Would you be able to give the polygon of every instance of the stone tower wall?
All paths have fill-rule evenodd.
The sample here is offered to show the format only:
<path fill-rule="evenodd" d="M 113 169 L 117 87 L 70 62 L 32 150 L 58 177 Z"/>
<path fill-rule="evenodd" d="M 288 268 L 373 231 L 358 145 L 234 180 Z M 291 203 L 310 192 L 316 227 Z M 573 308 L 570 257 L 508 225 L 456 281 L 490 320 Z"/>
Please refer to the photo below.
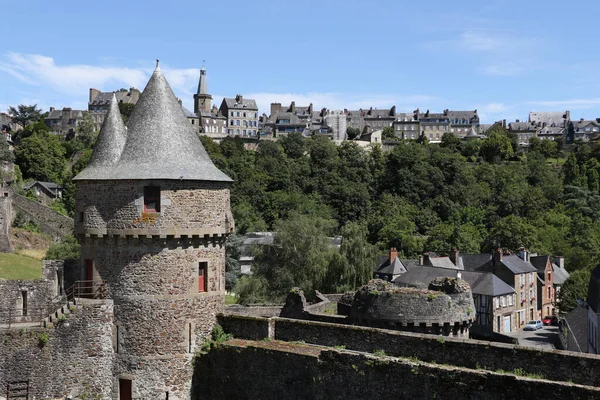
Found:
<path fill-rule="evenodd" d="M 116 351 L 115 378 L 114 385 L 118 388 L 119 379 L 131 379 L 134 398 L 165 398 L 167 391 L 170 399 L 188 399 L 192 374 L 192 359 L 197 347 L 214 326 L 217 314 L 223 310 L 225 293 L 225 237 L 234 228 L 229 205 L 229 184 L 189 181 L 154 181 L 96 181 L 78 182 L 76 232 L 81 243 L 83 260 L 92 260 L 94 279 L 108 282 L 109 293 L 114 302 L 114 315 Z M 144 213 L 143 208 L 144 186 L 159 186 L 161 190 L 161 213 Z M 206 292 L 199 291 L 199 263 L 206 263 Z M 85 268 L 81 276 L 85 279 Z"/>
<path fill-rule="evenodd" d="M 177 237 L 184 235 L 210 235 L 233 232 L 233 220 L 229 205 L 229 185 L 225 183 L 189 181 L 160 181 L 156 180 L 140 181 L 122 180 L 124 181 L 107 181 L 79 182 L 76 198 L 76 233 L 111 235 L 173 235 Z M 144 186 L 161 186 L 161 212 L 159 217 L 143 213 L 143 200 Z"/>

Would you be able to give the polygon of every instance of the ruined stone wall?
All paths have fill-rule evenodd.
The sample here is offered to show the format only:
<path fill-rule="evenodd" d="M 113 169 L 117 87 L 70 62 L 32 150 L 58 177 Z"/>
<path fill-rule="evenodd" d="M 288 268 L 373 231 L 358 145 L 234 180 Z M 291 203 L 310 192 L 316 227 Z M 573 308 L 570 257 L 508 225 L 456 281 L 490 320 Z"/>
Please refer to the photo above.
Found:
<path fill-rule="evenodd" d="M 474 370 L 352 353 L 344 351 L 320 351 L 301 344 L 283 345 L 278 342 L 232 342 L 213 349 L 197 363 L 196 384 L 193 399 L 351 399 L 365 398 L 388 399 L 515 399 L 533 398 L 554 399 L 587 399 L 600 397 L 599 388 L 529 378 L 486 371 Z"/>
<path fill-rule="evenodd" d="M 254 318 L 247 335 L 243 322 L 232 322 L 227 320 L 239 318 L 235 316 L 218 316 L 219 323 L 237 338 L 259 339 L 257 333 L 269 330 L 271 338 L 288 342 L 303 342 L 325 346 L 345 346 L 346 349 L 369 352 L 383 350 L 387 355 L 415 358 L 425 361 L 476 369 L 513 371 L 520 368 L 527 373 L 540 374 L 548 379 L 600 387 L 600 356 L 556 350 L 546 351 L 513 345 L 414 333 L 387 330 L 365 327 L 280 318 Z M 262 329 L 259 323 L 262 319 Z"/>
<path fill-rule="evenodd" d="M 76 399 L 112 399 L 114 355 L 112 337 L 112 302 L 107 301 L 89 301 L 85 304 L 81 303 L 68 317 L 55 328 L 19 328 L 7 330 L 0 330 L 0 396 L 4 396 L 8 381 L 30 380 L 30 398 L 42 399 L 55 398 L 65 398 L 69 395 Z"/>
<path fill-rule="evenodd" d="M 23 196 L 18 194 L 11 190 L 12 208 L 13 213 L 20 211 L 24 213 L 29 218 L 38 224 L 42 232 L 52 236 L 56 239 L 63 238 L 73 234 L 74 223 L 73 219 L 56 212 L 48 207 L 39 202 L 31 200 Z"/>
<path fill-rule="evenodd" d="M 12 252 L 12 247 L 9 238 L 9 228 L 12 222 L 11 199 L 10 197 L 4 195 L 4 193 L 8 194 L 8 192 L 1 191 L 0 194 L 0 252 Z"/>
<path fill-rule="evenodd" d="M 0 279 L 0 327 L 18 322 L 36 322 L 40 321 L 54 311 L 54 305 L 53 300 L 62 293 L 62 287 L 63 261 L 43 261 L 42 278 L 35 280 L 10 280 Z M 23 292 L 25 292 L 26 300 L 26 307 L 24 307 L 24 296 Z"/>
<path fill-rule="evenodd" d="M 187 235 L 208 235 L 233 231 L 233 221 L 229 204 L 229 184 L 225 183 L 188 181 L 126 181 L 106 181 L 78 182 L 76 198 L 77 233 L 131 235 L 172 235 L 176 236 Z M 143 204 L 144 186 L 159 185 L 161 193 L 161 213 L 143 214 Z"/>

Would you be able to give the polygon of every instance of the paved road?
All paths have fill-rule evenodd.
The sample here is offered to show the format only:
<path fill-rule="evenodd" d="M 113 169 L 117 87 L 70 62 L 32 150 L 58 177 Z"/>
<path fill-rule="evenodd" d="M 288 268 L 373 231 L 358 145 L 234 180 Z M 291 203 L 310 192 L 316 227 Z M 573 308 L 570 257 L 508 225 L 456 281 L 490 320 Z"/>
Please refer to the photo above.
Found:
<path fill-rule="evenodd" d="M 510 336 L 517 337 L 519 341 L 519 344 L 523 346 L 541 348 L 547 350 L 556 349 L 555 344 L 558 340 L 558 328 L 555 326 L 544 326 L 543 328 L 536 331 L 525 331 L 521 330 L 510 334 Z"/>

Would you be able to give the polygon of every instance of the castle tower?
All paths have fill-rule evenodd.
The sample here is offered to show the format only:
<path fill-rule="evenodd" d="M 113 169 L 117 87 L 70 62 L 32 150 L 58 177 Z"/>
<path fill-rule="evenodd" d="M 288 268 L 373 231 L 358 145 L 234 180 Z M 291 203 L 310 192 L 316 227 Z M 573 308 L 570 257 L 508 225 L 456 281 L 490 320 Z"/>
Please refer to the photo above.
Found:
<path fill-rule="evenodd" d="M 110 295 L 114 303 L 114 343 L 115 356 L 113 398 L 118 399 L 120 393 L 130 392 L 135 399 L 188 399 L 193 369 L 192 360 L 197 345 L 211 332 L 217 313 L 222 311 L 225 294 L 225 238 L 234 229 L 230 208 L 230 191 L 231 179 L 214 166 L 186 118 L 175 96 L 157 64 L 156 68 L 124 128 L 114 99 L 99 135 L 97 146 L 87 168 L 74 178 L 77 187 L 75 231 L 82 246 L 82 279 L 107 282 Z"/>
<path fill-rule="evenodd" d="M 200 111 L 211 112 L 211 104 L 212 96 L 207 92 L 206 77 L 206 70 L 203 66 L 200 71 L 200 75 L 197 93 L 194 96 L 194 113 L 200 116 Z"/>

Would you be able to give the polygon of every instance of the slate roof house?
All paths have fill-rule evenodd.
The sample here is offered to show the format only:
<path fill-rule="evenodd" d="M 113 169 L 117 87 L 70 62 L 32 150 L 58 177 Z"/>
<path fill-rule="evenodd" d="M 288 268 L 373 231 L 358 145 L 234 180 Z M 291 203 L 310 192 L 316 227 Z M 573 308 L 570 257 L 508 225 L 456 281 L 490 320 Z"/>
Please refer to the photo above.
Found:
<path fill-rule="evenodd" d="M 389 256 L 379 256 L 377 259 L 374 271 L 374 277 L 388 281 L 392 281 L 409 270 L 413 268 L 418 264 L 418 260 L 401 260 L 398 256 L 397 248 L 391 248 L 389 252 Z"/>
<path fill-rule="evenodd" d="M 66 107 L 61 110 L 58 110 L 51 106 L 49 114 L 44 120 L 44 121 L 52 133 L 63 135 L 69 135 L 74 133 L 77 126 L 84 116 L 85 110 L 74 110 L 70 107 Z"/>
<path fill-rule="evenodd" d="M 63 188 L 56 183 L 50 182 L 35 181 L 25 184 L 23 187 L 26 191 L 31 189 L 38 197 L 42 203 L 47 204 L 51 203 L 55 200 L 62 197 Z"/>
<path fill-rule="evenodd" d="M 594 139 L 600 132 L 600 123 L 596 120 L 587 120 L 581 119 L 577 121 L 572 121 L 573 133 L 573 139 L 576 140 L 588 141 Z"/>
<path fill-rule="evenodd" d="M 458 138 L 463 138 L 475 127 L 479 125 L 480 121 L 478 114 L 476 109 L 472 111 L 459 111 L 445 110 L 445 112 L 448 116 L 450 123 L 450 132 L 454 133 Z"/>
<path fill-rule="evenodd" d="M 600 322 L 600 265 L 592 270 L 588 287 L 587 306 L 587 323 L 588 327 L 587 342 L 587 350 L 589 353 L 600 354 L 600 334 L 599 330 Z"/>
<path fill-rule="evenodd" d="M 464 269 L 470 271 L 491 272 L 498 277 L 515 290 L 516 298 L 515 302 L 516 320 L 516 324 L 513 324 L 514 329 L 521 329 L 527 321 L 539 317 L 539 312 L 536 299 L 537 295 L 537 270 L 529 261 L 529 256 L 528 252 L 524 251 L 519 256 L 510 254 L 506 254 L 500 249 L 494 252 L 493 256 L 488 254 L 464 255 L 461 256 Z"/>
<path fill-rule="evenodd" d="M 124 88 L 114 92 L 102 92 L 96 89 L 92 88 L 89 89 L 89 96 L 88 109 L 94 121 L 94 127 L 96 131 L 99 131 L 107 113 L 114 94 L 117 103 L 136 104 L 141 94 L 140 90 L 132 87 L 128 90 Z"/>
<path fill-rule="evenodd" d="M 556 304 L 556 293 L 553 280 L 555 275 L 553 271 L 551 256 L 531 256 L 530 259 L 531 264 L 537 269 L 538 278 L 537 293 L 537 298 L 538 308 L 541 312 L 541 316 L 550 316 L 556 314 L 555 306 Z"/>
<path fill-rule="evenodd" d="M 258 135 L 258 108 L 255 100 L 251 99 L 245 99 L 242 95 L 238 94 L 235 98 L 224 98 L 219 109 L 222 115 L 227 118 L 227 133 L 231 136 L 253 137 Z"/>

